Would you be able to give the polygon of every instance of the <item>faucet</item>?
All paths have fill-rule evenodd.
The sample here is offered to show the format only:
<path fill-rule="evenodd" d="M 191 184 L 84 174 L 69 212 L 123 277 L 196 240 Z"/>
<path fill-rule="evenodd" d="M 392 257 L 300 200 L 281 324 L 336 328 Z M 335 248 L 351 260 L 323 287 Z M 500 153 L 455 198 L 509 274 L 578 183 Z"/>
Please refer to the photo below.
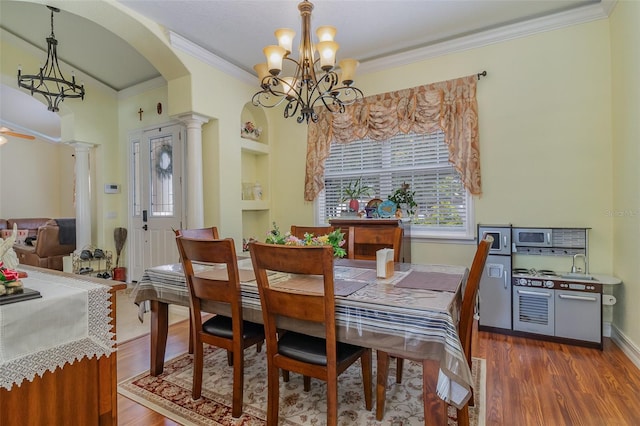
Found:
<path fill-rule="evenodd" d="M 577 273 L 588 274 L 588 266 L 586 254 L 580 253 L 578 253 L 573 256 L 573 261 L 572 266 L 571 273 Z M 583 258 L 583 264 L 584 268 L 580 268 L 576 267 L 576 259 L 579 257 Z"/>

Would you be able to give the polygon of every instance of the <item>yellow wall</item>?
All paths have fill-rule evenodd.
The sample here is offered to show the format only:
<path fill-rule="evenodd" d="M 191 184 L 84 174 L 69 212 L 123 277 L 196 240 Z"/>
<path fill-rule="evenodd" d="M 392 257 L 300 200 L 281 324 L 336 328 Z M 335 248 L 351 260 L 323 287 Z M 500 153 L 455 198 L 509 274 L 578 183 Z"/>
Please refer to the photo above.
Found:
<path fill-rule="evenodd" d="M 74 160 L 72 156 L 74 152 L 73 148 L 64 145 L 36 140 L 13 139 L 6 144 L 0 147 L 0 193 L 3 197 L 0 201 L 0 218 L 51 217 L 49 218 L 75 217 L 75 211 L 73 205 L 73 174 Z"/>
<path fill-rule="evenodd" d="M 640 105 L 638 76 L 640 76 L 640 52 L 637 47 L 640 36 L 640 3 L 635 1 L 619 1 L 610 19 L 611 33 L 613 105 L 612 109 L 613 125 L 613 202 L 610 219 L 613 223 L 614 241 L 613 249 L 614 273 L 623 280 L 624 284 L 616 289 L 617 304 L 614 310 L 614 324 L 617 329 L 635 344 L 637 349 L 640 345 L 640 311 L 636 304 L 640 297 L 639 279 L 640 275 L 640 225 L 640 173 L 638 169 L 640 140 Z"/>
<path fill-rule="evenodd" d="M 612 273 L 612 224 L 604 212 L 612 206 L 610 50 L 607 19 L 594 22 L 483 47 L 357 77 L 356 84 L 368 95 L 401 89 L 458 77 L 486 70 L 489 74 L 478 82 L 478 93 L 483 195 L 474 199 L 476 222 L 493 223 L 511 223 L 522 226 L 591 227 L 590 265 L 593 272 Z M 284 227 L 302 219 L 313 222 L 313 205 L 303 202 L 303 187 L 306 129 L 301 125 L 276 117 L 283 131 L 277 137 L 277 164 L 274 168 L 274 182 L 280 198 L 273 208 L 275 219 Z M 475 248 L 469 241 L 458 244 L 413 241 L 412 260 L 419 263 L 431 262 L 470 264 Z M 571 262 L 566 259 L 560 267 L 570 270 Z"/>

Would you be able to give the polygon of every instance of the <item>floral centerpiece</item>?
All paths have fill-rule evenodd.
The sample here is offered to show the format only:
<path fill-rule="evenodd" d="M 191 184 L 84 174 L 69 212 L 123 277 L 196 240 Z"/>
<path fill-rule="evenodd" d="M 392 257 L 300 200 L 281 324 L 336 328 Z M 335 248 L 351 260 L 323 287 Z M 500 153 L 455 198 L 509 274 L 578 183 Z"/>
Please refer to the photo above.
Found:
<path fill-rule="evenodd" d="M 23 291 L 23 287 L 22 283 L 19 279 L 19 275 L 18 271 L 11 269 L 5 267 L 3 262 L 0 261 L 0 296 L 6 294 L 18 293 Z"/>
<path fill-rule="evenodd" d="M 241 136 L 246 138 L 253 139 L 258 139 L 260 136 L 263 128 L 257 127 L 251 122 L 249 120 L 242 125 L 241 130 Z"/>
<path fill-rule="evenodd" d="M 265 242 L 271 244 L 302 246 L 319 246 L 332 245 L 334 252 L 334 256 L 341 258 L 346 255 L 346 250 L 342 247 L 345 244 L 344 235 L 339 229 L 325 235 L 319 236 L 315 236 L 306 232 L 303 239 L 295 237 L 289 231 L 282 235 L 276 223 L 273 223 L 273 228 L 267 235 Z"/>

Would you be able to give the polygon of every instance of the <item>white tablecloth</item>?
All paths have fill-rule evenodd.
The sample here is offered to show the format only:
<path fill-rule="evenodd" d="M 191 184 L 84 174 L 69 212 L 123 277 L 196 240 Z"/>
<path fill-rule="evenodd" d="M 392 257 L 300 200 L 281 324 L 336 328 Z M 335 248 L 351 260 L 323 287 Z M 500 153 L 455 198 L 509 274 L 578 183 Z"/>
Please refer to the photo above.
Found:
<path fill-rule="evenodd" d="M 110 321 L 110 302 L 109 287 L 82 280 L 82 277 L 70 278 L 28 269 L 28 278 L 22 279 L 24 286 L 41 292 L 42 298 L 18 302 L 12 304 L 0 305 L 0 386 L 9 390 L 15 384 L 20 385 L 25 379 L 32 381 L 36 374 L 41 376 L 48 370 L 53 371 L 67 363 L 71 364 L 77 360 L 108 355 L 115 351 Z"/>

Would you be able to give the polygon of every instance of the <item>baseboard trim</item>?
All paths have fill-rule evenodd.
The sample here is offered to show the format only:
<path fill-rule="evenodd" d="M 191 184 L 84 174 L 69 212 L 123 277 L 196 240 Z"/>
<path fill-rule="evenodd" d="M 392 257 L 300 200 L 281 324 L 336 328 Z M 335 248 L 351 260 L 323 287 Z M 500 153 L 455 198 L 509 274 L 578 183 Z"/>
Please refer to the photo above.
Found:
<path fill-rule="evenodd" d="M 611 333 L 611 338 L 614 343 L 618 346 L 633 363 L 636 367 L 640 369 L 640 349 L 623 333 L 614 325 L 610 325 Z"/>

